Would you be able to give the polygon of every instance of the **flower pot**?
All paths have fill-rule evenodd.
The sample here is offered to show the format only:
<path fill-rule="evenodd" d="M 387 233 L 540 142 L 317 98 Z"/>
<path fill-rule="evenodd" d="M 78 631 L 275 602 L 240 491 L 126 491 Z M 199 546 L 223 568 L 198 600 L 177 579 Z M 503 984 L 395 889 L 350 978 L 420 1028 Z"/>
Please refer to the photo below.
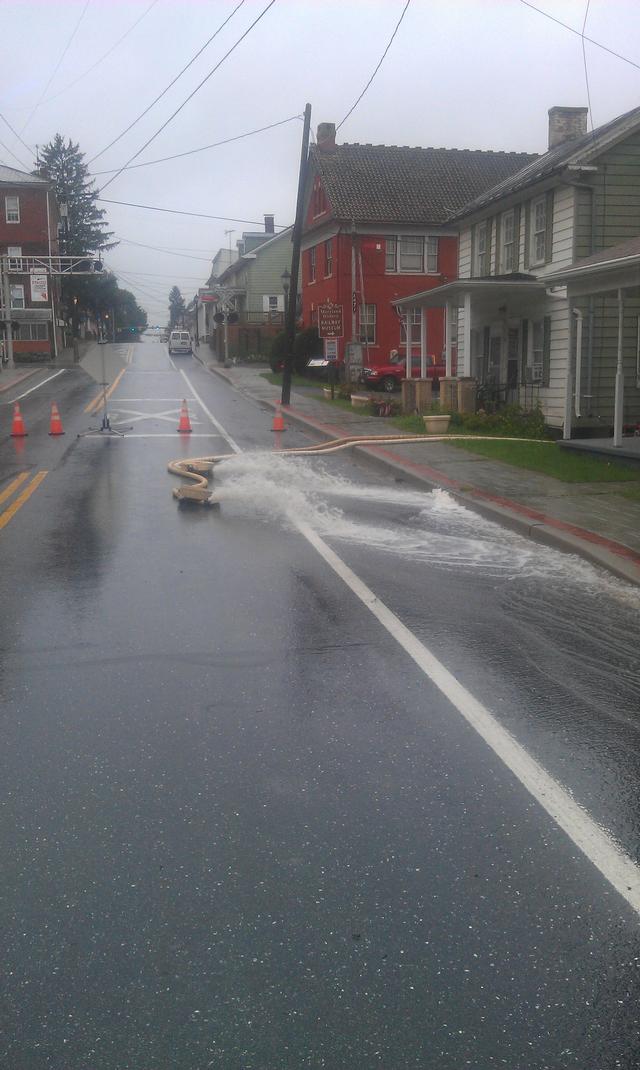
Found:
<path fill-rule="evenodd" d="M 367 407 L 370 403 L 371 399 L 369 395 L 361 394 L 351 394 L 351 404 L 353 408 L 358 408 L 362 409 Z"/>
<path fill-rule="evenodd" d="M 325 398 L 330 399 L 331 399 L 332 395 L 332 388 L 330 387 L 324 386 L 323 389 L 323 394 Z M 336 391 L 336 396 L 337 394 L 337 389 Z"/>
<path fill-rule="evenodd" d="M 451 417 L 450 414 L 440 414 L 436 415 L 427 415 L 423 416 L 426 434 L 437 435 L 446 434 L 448 430 Z"/>

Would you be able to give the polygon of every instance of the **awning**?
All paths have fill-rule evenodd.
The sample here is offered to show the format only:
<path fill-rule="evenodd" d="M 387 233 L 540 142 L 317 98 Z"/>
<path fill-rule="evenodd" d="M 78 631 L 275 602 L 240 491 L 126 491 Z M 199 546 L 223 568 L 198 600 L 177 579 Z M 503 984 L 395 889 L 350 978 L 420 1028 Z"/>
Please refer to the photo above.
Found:
<path fill-rule="evenodd" d="M 545 293 L 546 280 L 530 279 L 512 279 L 501 277 L 494 278 L 475 278 L 461 279 L 406 297 L 396 299 L 391 303 L 398 308 L 408 308 L 415 307 L 428 308 L 441 307 L 447 304 L 463 306 L 465 296 L 493 298 L 504 300 L 511 296 L 520 295 L 525 296 Z"/>

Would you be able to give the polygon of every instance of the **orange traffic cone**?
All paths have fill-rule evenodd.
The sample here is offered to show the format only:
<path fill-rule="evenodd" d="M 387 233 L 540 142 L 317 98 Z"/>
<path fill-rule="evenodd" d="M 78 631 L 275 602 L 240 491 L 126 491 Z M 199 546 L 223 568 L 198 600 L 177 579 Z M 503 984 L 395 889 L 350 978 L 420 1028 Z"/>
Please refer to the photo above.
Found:
<path fill-rule="evenodd" d="M 180 433 L 192 433 L 192 428 L 189 415 L 187 403 L 186 399 L 183 399 L 180 415 L 179 424 L 177 431 Z"/>
<path fill-rule="evenodd" d="M 14 403 L 12 427 L 11 432 L 11 437 L 26 437 L 27 433 L 25 427 L 18 402 Z"/>
<path fill-rule="evenodd" d="M 286 430 L 285 427 L 280 404 L 277 404 L 274 416 L 272 430 L 274 432 L 281 432 Z"/>
<path fill-rule="evenodd" d="M 53 436 L 62 435 L 65 433 L 63 429 L 60 413 L 56 402 L 52 402 L 51 407 L 51 414 L 49 435 Z"/>

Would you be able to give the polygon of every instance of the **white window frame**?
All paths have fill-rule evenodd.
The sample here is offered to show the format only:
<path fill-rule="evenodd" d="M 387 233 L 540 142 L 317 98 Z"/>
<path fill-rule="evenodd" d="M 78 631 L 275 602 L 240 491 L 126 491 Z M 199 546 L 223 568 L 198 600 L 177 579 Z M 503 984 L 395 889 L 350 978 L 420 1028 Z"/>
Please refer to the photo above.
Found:
<path fill-rule="evenodd" d="M 20 203 L 18 195 L 5 195 L 5 219 L 7 224 L 20 224 Z M 15 207 L 10 206 L 10 202 L 15 202 Z M 15 214 L 17 218 L 11 218 L 9 217 Z"/>
<path fill-rule="evenodd" d="M 26 308 L 25 301 L 25 287 L 21 284 L 11 284 L 10 289 L 10 302 L 11 308 L 22 309 Z M 17 298 L 20 303 L 15 303 Z"/>
<path fill-rule="evenodd" d="M 410 310 L 411 314 L 411 344 L 412 348 L 421 344 L 422 309 L 418 307 L 414 307 Z M 406 348 L 406 313 L 404 313 L 400 320 L 400 344 Z"/>
<path fill-rule="evenodd" d="M 359 341 L 363 344 L 370 345 L 376 345 L 377 310 L 374 302 L 370 304 L 361 304 L 359 311 Z"/>
<path fill-rule="evenodd" d="M 531 267 L 544 264 L 546 256 L 546 239 L 547 221 L 546 217 L 547 201 L 546 194 L 531 201 L 530 212 L 530 241 L 529 260 Z M 540 209 L 540 219 L 538 215 L 538 209 Z M 537 252 L 540 245 L 541 253 Z"/>
<path fill-rule="evenodd" d="M 7 250 L 8 264 L 8 270 L 16 272 L 20 270 L 21 264 L 20 262 L 22 258 L 22 246 L 8 246 Z"/>
<path fill-rule="evenodd" d="M 527 384 L 542 385 L 544 370 L 544 318 L 529 321 L 527 352 L 527 365 L 526 378 Z"/>
<path fill-rule="evenodd" d="M 331 238 L 326 240 L 324 244 L 325 260 L 325 278 L 333 276 L 333 239 Z"/>
<path fill-rule="evenodd" d="M 309 248 L 309 279 L 310 283 L 314 283 L 316 280 L 316 247 Z"/>
<path fill-rule="evenodd" d="M 502 214 L 501 221 L 501 237 L 500 268 L 502 273 L 509 273 L 517 270 L 517 255 L 515 245 L 515 211 L 512 209 Z"/>
<path fill-rule="evenodd" d="M 398 272 L 406 274 L 424 274 L 424 269 L 425 245 L 424 236 L 420 235 L 400 235 L 398 243 Z M 414 266 L 409 267 L 405 266 L 407 257 L 419 257 L 420 263 L 418 267 Z M 411 242 L 419 243 L 419 251 L 411 252 L 407 252 L 406 245 Z M 405 247 L 403 250 L 403 243 Z"/>
<path fill-rule="evenodd" d="M 397 273 L 398 240 L 396 236 L 388 236 L 385 240 L 385 273 Z"/>
<path fill-rule="evenodd" d="M 483 220 L 475 225 L 475 248 L 473 270 L 473 275 L 479 277 L 488 275 L 489 267 L 489 256 L 490 250 L 488 240 L 489 236 L 487 220 Z M 482 239 L 483 248 L 481 250 L 481 237 Z"/>
<path fill-rule="evenodd" d="M 16 340 L 21 341 L 48 341 L 49 337 L 47 323 L 43 322 L 34 322 L 30 323 L 21 323 L 18 328 L 16 336 Z"/>
<path fill-rule="evenodd" d="M 429 236 L 426 238 L 425 249 L 426 272 L 429 274 L 438 274 L 439 240 L 437 236 Z"/>

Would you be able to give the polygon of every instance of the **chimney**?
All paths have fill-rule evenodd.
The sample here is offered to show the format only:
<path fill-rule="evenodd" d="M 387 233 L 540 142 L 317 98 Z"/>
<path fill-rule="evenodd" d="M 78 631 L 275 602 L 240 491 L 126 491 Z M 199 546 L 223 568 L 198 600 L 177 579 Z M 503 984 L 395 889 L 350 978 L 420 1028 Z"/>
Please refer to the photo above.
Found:
<path fill-rule="evenodd" d="M 563 107 L 557 106 L 549 109 L 548 113 L 549 119 L 549 129 L 548 148 L 551 149 L 567 141 L 575 139 L 587 133 L 587 123 L 588 107 Z"/>
<path fill-rule="evenodd" d="M 264 228 L 266 234 L 274 234 L 274 214 L 264 214 Z"/>
<path fill-rule="evenodd" d="M 316 140 L 319 151 L 333 151 L 336 147 L 335 139 L 336 133 L 336 128 L 334 123 L 320 123 L 317 128 L 317 133 Z"/>

